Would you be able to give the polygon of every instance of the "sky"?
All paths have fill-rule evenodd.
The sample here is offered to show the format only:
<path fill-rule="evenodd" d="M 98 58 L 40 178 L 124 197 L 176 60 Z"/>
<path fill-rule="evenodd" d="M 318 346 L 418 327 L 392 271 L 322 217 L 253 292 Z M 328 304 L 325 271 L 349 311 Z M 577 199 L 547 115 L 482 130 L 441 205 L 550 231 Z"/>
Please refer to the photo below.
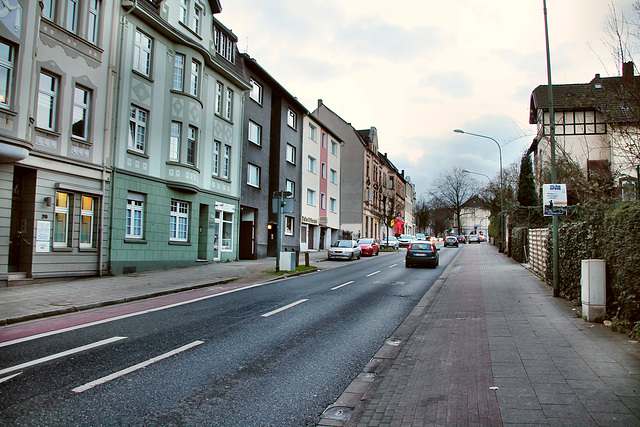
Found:
<path fill-rule="evenodd" d="M 310 111 L 316 109 L 318 99 L 358 130 L 375 127 L 378 132 L 380 153 L 387 153 L 394 165 L 414 182 L 418 199 L 427 199 L 437 177 L 451 172 L 454 167 L 475 172 L 474 178 L 482 185 L 499 176 L 499 143 L 504 169 L 520 159 L 533 140 L 536 130 L 529 122 L 530 95 L 536 87 L 548 83 L 543 0 L 399 0 L 395 2 L 374 0 L 221 0 L 223 10 L 216 17 L 238 36 L 238 48 L 251 56 Z M 620 75 L 616 62 L 606 44 L 605 19 L 611 7 L 631 17 L 633 0 L 547 0 L 552 84 L 587 83 L 598 73 L 603 77 Z M 456 133 L 454 129 L 488 136 L 498 141 Z"/>

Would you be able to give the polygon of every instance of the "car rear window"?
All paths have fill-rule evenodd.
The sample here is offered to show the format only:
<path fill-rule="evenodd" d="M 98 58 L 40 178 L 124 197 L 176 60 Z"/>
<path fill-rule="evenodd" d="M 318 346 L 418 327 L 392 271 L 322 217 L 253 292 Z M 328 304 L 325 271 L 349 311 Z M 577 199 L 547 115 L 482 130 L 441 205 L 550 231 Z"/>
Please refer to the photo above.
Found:
<path fill-rule="evenodd" d="M 431 250 L 431 244 L 429 243 L 415 243 L 410 247 L 413 249 L 427 250 Z"/>

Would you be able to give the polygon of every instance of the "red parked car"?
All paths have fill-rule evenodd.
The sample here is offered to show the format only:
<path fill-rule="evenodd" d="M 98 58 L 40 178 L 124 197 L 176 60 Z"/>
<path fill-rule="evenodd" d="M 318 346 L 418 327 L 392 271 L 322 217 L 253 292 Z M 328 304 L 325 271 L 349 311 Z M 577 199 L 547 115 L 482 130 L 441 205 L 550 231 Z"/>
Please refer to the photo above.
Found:
<path fill-rule="evenodd" d="M 362 254 L 364 256 L 370 256 L 379 255 L 379 246 L 378 242 L 374 239 L 370 238 L 361 238 L 356 242 L 360 245 Z"/>

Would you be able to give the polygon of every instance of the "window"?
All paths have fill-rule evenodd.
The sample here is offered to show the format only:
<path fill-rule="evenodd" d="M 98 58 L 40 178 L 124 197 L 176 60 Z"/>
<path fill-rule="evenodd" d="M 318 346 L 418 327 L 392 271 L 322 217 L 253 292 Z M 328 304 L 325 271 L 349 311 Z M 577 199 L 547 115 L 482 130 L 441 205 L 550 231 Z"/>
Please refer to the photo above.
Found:
<path fill-rule="evenodd" d="M 192 61 L 191 72 L 191 79 L 190 94 L 196 97 L 198 96 L 199 92 L 199 81 L 200 65 L 197 61 Z"/>
<path fill-rule="evenodd" d="M 76 86 L 74 90 L 74 102 L 73 113 L 72 136 L 84 140 L 88 140 L 89 128 L 90 94 L 90 92 L 82 87 Z"/>
<path fill-rule="evenodd" d="M 196 164 L 197 142 L 197 128 L 193 127 L 194 126 L 189 126 L 188 132 L 187 143 L 187 157 L 186 162 L 188 165 L 195 166 Z"/>
<path fill-rule="evenodd" d="M 188 221 L 189 207 L 188 203 L 179 201 L 171 200 L 170 225 L 170 241 L 180 241 L 187 242 Z"/>
<path fill-rule="evenodd" d="M 56 131 L 58 87 L 58 78 L 41 71 L 39 81 L 39 89 L 36 119 L 36 127 L 53 131 Z"/>
<path fill-rule="evenodd" d="M 145 152 L 146 142 L 146 131 L 148 112 L 135 106 L 131 106 L 130 115 L 130 127 L 128 147 L 131 150 L 143 153 Z"/>
<path fill-rule="evenodd" d="M 69 232 L 70 228 L 69 225 L 71 220 L 70 213 L 70 201 L 71 197 L 68 193 L 60 192 L 56 192 L 56 202 L 54 210 L 54 220 L 53 243 L 54 247 L 65 247 L 69 246 Z"/>
<path fill-rule="evenodd" d="M 183 91 L 184 87 L 184 76 L 185 56 L 181 54 L 176 54 L 174 60 L 173 88 L 175 90 L 179 91 Z"/>
<path fill-rule="evenodd" d="M 229 62 L 234 63 L 235 43 L 216 26 L 214 29 L 214 40 L 217 54 L 224 58 Z"/>
<path fill-rule="evenodd" d="M 225 144 L 224 149 L 224 153 L 222 161 L 222 178 L 228 179 L 229 178 L 230 170 L 230 163 L 231 147 Z"/>
<path fill-rule="evenodd" d="M 247 176 L 247 184 L 251 186 L 259 188 L 260 186 L 260 168 L 257 166 L 250 163 L 248 163 Z"/>
<path fill-rule="evenodd" d="M 338 143 L 334 140 L 332 138 L 331 143 L 331 154 L 335 156 L 339 155 L 338 154 Z"/>
<path fill-rule="evenodd" d="M 286 191 L 290 192 L 293 196 L 294 198 L 295 196 L 295 182 L 292 181 L 287 179 L 286 182 Z"/>
<path fill-rule="evenodd" d="M 336 170 L 332 169 L 330 169 L 330 182 L 333 184 L 337 184 L 338 178 L 338 174 Z"/>
<path fill-rule="evenodd" d="M 42 16 L 46 18 L 51 21 L 53 21 L 54 17 L 55 7 L 55 1 L 57 0 L 41 0 L 41 4 L 43 5 L 42 10 Z"/>
<path fill-rule="evenodd" d="M 98 28 L 99 20 L 100 0 L 90 0 L 89 4 L 87 28 L 87 40 L 91 43 L 95 45 L 98 41 Z"/>
<path fill-rule="evenodd" d="M 135 38 L 133 68 L 135 71 L 139 72 L 148 77 L 150 76 L 152 45 L 152 40 L 140 31 L 136 31 Z"/>
<path fill-rule="evenodd" d="M 227 120 L 232 121 L 233 96 L 233 92 L 230 88 L 226 90 L 225 111 L 224 116 Z"/>
<path fill-rule="evenodd" d="M 171 161 L 180 162 L 180 147 L 181 127 L 181 123 L 177 122 L 172 122 L 171 125 L 169 152 L 169 160 Z"/>
<path fill-rule="evenodd" d="M 289 216 L 285 216 L 285 227 L 284 234 L 289 236 L 293 236 L 294 234 L 294 227 L 295 221 L 294 217 Z"/>
<path fill-rule="evenodd" d="M 14 62 L 14 48 L 10 45 L 0 41 L 0 107 L 9 107 L 12 93 Z"/>
<path fill-rule="evenodd" d="M 293 145 L 287 144 L 286 158 L 287 162 L 294 164 L 296 163 L 296 149 Z"/>
<path fill-rule="evenodd" d="M 67 0 L 67 8 L 66 19 L 65 24 L 66 22 L 65 28 L 71 32 L 77 35 L 78 13 L 78 4 L 79 0 Z"/>
<path fill-rule="evenodd" d="M 326 194 L 322 193 L 321 194 L 321 203 L 320 208 L 324 210 L 326 209 Z"/>
<path fill-rule="evenodd" d="M 322 135 L 322 148 L 326 149 L 327 147 L 327 134 L 323 132 Z"/>
<path fill-rule="evenodd" d="M 79 244 L 81 248 L 92 248 L 94 243 L 93 235 L 94 225 L 94 198 L 87 196 L 82 196 L 81 209 L 80 238 Z"/>
<path fill-rule="evenodd" d="M 310 156 L 308 156 L 308 171 L 313 172 L 311 173 L 317 174 L 317 161 L 314 157 Z"/>
<path fill-rule="evenodd" d="M 220 155 L 221 143 L 217 141 L 214 141 L 213 156 L 212 174 L 215 176 L 219 176 L 219 167 Z"/>
<path fill-rule="evenodd" d="M 253 143 L 259 146 L 261 146 L 261 141 L 262 131 L 261 126 L 252 121 L 249 121 L 248 134 L 248 140 Z"/>
<path fill-rule="evenodd" d="M 261 105 L 262 105 L 263 101 L 263 89 L 261 85 L 255 81 L 256 80 L 251 79 L 251 83 L 252 87 L 250 93 L 250 98 L 252 99 Z"/>
<path fill-rule="evenodd" d="M 287 120 L 287 124 L 294 129 L 297 129 L 297 114 L 293 111 L 290 109 L 288 109 Z"/>
<path fill-rule="evenodd" d="M 200 34 L 200 27 L 202 11 L 197 5 L 194 5 L 193 13 L 193 25 L 192 29 L 196 34 Z"/>
<path fill-rule="evenodd" d="M 233 224 L 234 214 L 231 212 L 222 212 L 222 244 L 221 249 L 225 251 L 232 251 L 233 249 L 232 242 L 233 244 Z"/>
<path fill-rule="evenodd" d="M 316 206 L 316 191 L 308 188 L 307 191 L 307 204 L 311 206 Z"/>
<path fill-rule="evenodd" d="M 309 138 L 312 140 L 317 142 L 317 128 L 313 124 L 309 123 Z"/>
<path fill-rule="evenodd" d="M 330 198 L 330 202 L 329 206 L 330 212 L 335 213 L 337 213 L 337 200 L 334 198 Z"/>
<path fill-rule="evenodd" d="M 322 179 L 326 179 L 327 177 L 327 167 L 326 163 L 322 162 L 321 165 L 321 175 Z"/>
<path fill-rule="evenodd" d="M 143 239 L 143 225 L 144 203 L 144 196 L 136 193 L 129 193 L 127 197 L 126 216 L 126 227 L 125 238 L 139 239 Z"/>
<path fill-rule="evenodd" d="M 187 0 L 180 0 L 179 18 L 179 22 L 185 25 L 189 24 L 188 23 L 188 9 Z"/>
<path fill-rule="evenodd" d="M 222 101 L 223 91 L 223 84 L 219 82 L 216 82 L 216 88 L 215 109 L 215 114 L 220 115 L 222 115 L 222 107 L 223 99 Z"/>

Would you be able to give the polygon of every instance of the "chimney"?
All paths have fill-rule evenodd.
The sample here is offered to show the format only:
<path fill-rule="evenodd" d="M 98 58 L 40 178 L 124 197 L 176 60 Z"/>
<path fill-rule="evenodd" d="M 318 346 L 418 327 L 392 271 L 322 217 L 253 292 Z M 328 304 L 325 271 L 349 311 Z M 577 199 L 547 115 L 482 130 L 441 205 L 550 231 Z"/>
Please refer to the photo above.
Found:
<path fill-rule="evenodd" d="M 634 83 L 634 63 L 632 62 L 627 62 L 623 64 L 623 74 L 622 78 L 623 84 L 627 89 L 633 89 Z"/>

